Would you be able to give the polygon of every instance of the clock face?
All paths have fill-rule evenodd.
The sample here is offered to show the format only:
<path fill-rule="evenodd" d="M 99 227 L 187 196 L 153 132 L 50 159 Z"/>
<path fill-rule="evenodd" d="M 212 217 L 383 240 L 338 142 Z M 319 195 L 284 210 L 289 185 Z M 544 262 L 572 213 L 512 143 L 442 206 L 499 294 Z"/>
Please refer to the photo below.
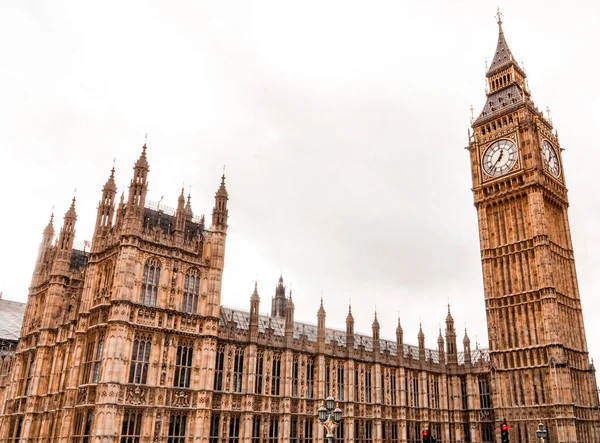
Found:
<path fill-rule="evenodd" d="M 511 140 L 503 139 L 495 142 L 488 147 L 484 153 L 483 157 L 482 166 L 487 174 L 494 177 L 502 175 L 508 172 L 514 165 L 517 159 L 517 147 Z"/>
<path fill-rule="evenodd" d="M 549 173 L 555 177 L 558 177 L 560 174 L 560 168 L 558 160 L 558 157 L 554 148 L 547 140 L 543 140 L 542 145 L 542 155 L 544 164 Z"/>

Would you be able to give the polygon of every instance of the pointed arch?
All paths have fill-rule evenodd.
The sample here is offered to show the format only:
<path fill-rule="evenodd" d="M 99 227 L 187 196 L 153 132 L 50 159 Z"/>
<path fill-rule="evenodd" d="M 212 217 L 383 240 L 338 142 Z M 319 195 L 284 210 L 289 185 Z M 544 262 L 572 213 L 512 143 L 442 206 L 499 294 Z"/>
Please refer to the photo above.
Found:
<path fill-rule="evenodd" d="M 161 264 L 159 260 L 155 258 L 149 258 L 144 265 L 142 279 L 141 283 L 140 302 L 141 303 L 148 306 L 157 306 L 158 291 L 160 279 Z"/>
<path fill-rule="evenodd" d="M 197 268 L 190 268 L 186 273 L 184 279 L 184 288 L 181 311 L 195 315 L 197 313 L 198 303 L 198 299 L 200 292 L 201 274 Z"/>

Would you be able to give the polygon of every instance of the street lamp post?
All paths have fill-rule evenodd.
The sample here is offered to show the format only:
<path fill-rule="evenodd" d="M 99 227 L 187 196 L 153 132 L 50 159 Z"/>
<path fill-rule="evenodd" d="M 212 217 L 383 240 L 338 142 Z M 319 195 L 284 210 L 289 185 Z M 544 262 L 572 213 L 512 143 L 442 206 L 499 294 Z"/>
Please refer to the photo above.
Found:
<path fill-rule="evenodd" d="M 544 424 L 539 422 L 538 426 L 538 430 L 536 431 L 536 435 L 539 440 L 540 443 L 546 443 L 546 441 L 548 434 L 547 430 L 544 428 Z"/>
<path fill-rule="evenodd" d="M 335 401 L 333 397 L 329 396 L 325 401 L 325 406 L 321 405 L 318 410 L 318 415 L 319 423 L 325 428 L 326 432 L 326 436 L 328 443 L 333 443 L 334 439 L 333 430 L 338 426 L 342 419 L 342 412 L 340 408 L 335 406 Z"/>

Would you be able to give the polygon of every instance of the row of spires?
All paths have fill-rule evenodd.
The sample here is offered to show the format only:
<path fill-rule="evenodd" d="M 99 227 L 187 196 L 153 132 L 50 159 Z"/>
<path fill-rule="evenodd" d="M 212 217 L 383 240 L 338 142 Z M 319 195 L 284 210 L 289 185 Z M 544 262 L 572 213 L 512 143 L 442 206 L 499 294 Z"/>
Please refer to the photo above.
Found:
<path fill-rule="evenodd" d="M 279 317 L 285 319 L 285 332 L 286 342 L 291 342 L 293 338 L 294 316 L 295 307 L 293 302 L 291 288 L 288 297 L 285 296 L 285 288 L 282 275 L 280 276 L 272 302 L 271 317 Z M 457 336 L 453 317 L 448 303 L 448 310 L 446 318 L 445 340 L 440 326 L 437 342 L 438 346 L 438 353 L 440 361 L 445 361 L 446 355 L 448 363 L 457 363 Z M 256 340 L 258 335 L 258 326 L 260 298 L 258 291 L 257 282 L 255 282 L 254 290 L 250 298 L 250 340 Z M 317 315 L 317 342 L 319 346 L 323 346 L 325 341 L 325 324 L 326 314 L 323 303 L 322 297 Z M 346 320 L 346 349 L 354 349 L 354 319 L 352 311 L 350 304 Z M 373 352 L 380 353 L 380 325 L 377 318 L 377 312 L 375 312 L 372 326 Z M 417 339 L 420 356 L 425 357 L 425 337 L 420 323 Z M 470 347 L 471 343 L 466 328 L 463 343 L 465 358 L 465 362 L 470 362 Z M 403 330 L 401 324 L 399 317 L 396 330 L 397 348 L 402 350 L 403 344 Z"/>
<path fill-rule="evenodd" d="M 117 211 L 117 219 L 115 225 L 119 226 L 119 222 L 123 221 L 126 233 L 134 233 L 143 229 L 144 211 L 148 186 L 149 165 L 146 153 L 147 147 L 144 143 L 140 156 L 134 166 L 134 175 L 130 183 L 127 204 L 125 205 L 123 192 Z M 102 198 L 99 203 L 98 213 L 94 238 L 104 235 L 111 228 L 115 207 L 114 201 L 117 191 L 114 175 L 115 170 L 113 166 L 110 175 L 102 191 Z M 226 231 L 228 212 L 227 208 L 228 194 L 225 184 L 225 174 L 221 178 L 221 183 L 215 195 L 215 204 L 213 208 L 211 229 Z M 173 230 L 175 236 L 182 236 L 185 229 L 185 224 L 192 220 L 193 214 L 190 194 L 185 198 L 184 191 L 182 187 L 175 214 Z M 124 211 L 126 216 L 121 221 Z"/>
<path fill-rule="evenodd" d="M 108 178 L 102 189 L 102 196 L 98 206 L 97 218 L 92 245 L 99 239 L 115 228 L 124 234 L 138 234 L 143 230 L 144 216 L 144 210 L 148 185 L 147 179 L 149 170 L 149 166 L 146 153 L 147 147 L 144 143 L 140 156 L 133 167 L 134 173 L 130 183 L 128 198 L 126 203 L 122 192 L 119 205 L 115 209 L 115 199 L 117 191 L 114 165 Z M 51 273 L 67 274 L 70 267 L 70 255 L 73 247 L 77 217 L 75 206 L 77 198 L 73 197 L 70 207 L 65 213 L 62 227 L 55 245 L 53 243 L 55 233 L 54 224 L 54 213 L 51 214 L 50 219 L 43 232 L 43 236 L 34 273 L 34 279 L 41 271 L 44 262 L 48 262 L 52 247 L 57 246 L 52 259 Z M 228 195 L 225 184 L 225 176 L 223 173 L 220 185 L 215 195 L 215 204 L 213 209 L 211 230 L 225 232 L 227 228 L 228 211 L 227 207 Z M 185 223 L 191 221 L 193 214 L 191 206 L 191 195 L 187 196 L 187 203 L 182 189 L 174 219 L 174 236 L 183 235 Z"/>

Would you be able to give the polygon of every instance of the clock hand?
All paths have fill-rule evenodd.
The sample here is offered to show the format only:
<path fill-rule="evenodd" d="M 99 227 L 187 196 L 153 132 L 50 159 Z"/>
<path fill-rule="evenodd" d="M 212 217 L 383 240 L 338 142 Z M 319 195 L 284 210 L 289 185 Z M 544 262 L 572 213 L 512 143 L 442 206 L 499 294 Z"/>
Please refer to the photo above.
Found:
<path fill-rule="evenodd" d="M 503 156 L 504 150 L 501 150 L 500 153 L 500 155 L 492 167 L 493 168 L 495 168 L 498 163 L 502 158 Z"/>

